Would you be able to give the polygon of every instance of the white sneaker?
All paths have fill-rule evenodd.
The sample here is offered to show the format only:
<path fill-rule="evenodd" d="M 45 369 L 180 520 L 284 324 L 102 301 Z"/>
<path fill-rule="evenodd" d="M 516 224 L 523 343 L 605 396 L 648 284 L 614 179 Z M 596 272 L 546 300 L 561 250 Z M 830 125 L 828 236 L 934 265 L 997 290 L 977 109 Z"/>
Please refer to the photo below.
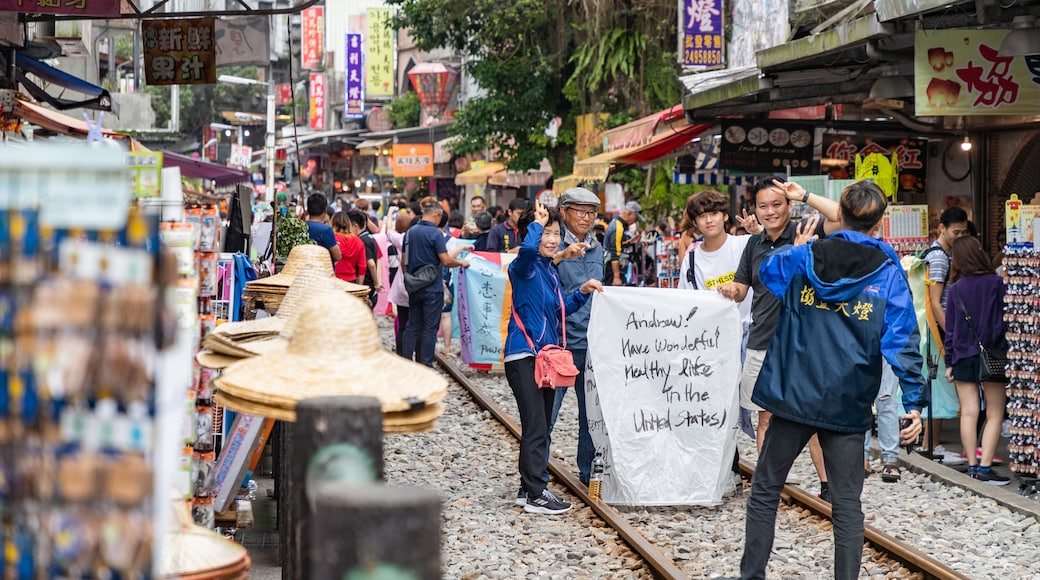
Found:
<path fill-rule="evenodd" d="M 942 463 L 947 466 L 960 465 L 967 463 L 966 459 L 955 453 L 947 451 L 942 445 L 939 445 L 934 448 L 934 455 L 942 458 Z"/>

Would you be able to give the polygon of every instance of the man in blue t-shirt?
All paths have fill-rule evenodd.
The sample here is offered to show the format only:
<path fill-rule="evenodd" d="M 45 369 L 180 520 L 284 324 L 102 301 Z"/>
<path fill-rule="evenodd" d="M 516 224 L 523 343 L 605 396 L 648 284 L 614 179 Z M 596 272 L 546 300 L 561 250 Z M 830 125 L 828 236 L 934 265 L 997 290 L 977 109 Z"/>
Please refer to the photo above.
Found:
<path fill-rule="evenodd" d="M 306 219 L 309 237 L 319 245 L 326 248 L 329 252 L 333 266 L 343 257 L 332 229 L 326 222 L 328 218 L 326 213 L 328 202 L 325 196 L 319 193 L 314 193 L 307 198 L 306 207 Z"/>
<path fill-rule="evenodd" d="M 422 219 L 405 233 L 403 260 L 406 274 L 415 274 L 417 270 L 428 265 L 436 265 L 436 277 L 427 286 L 409 293 L 409 315 L 403 338 L 403 356 L 427 366 L 432 366 L 438 328 L 440 324 L 444 301 L 443 279 L 440 266 L 468 268 L 469 264 L 466 260 L 457 260 L 449 255 L 443 233 L 438 227 L 444 210 L 435 199 L 429 198 L 421 204 Z"/>

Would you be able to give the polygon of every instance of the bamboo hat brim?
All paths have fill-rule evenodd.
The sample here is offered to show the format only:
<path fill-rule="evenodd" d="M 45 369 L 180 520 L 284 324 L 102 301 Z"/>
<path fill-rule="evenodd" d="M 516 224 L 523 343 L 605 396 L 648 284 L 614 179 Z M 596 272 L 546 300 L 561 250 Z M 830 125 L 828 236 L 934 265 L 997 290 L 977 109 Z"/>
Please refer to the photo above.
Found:
<path fill-rule="evenodd" d="M 225 538 L 212 530 L 197 525 L 193 522 L 186 506 L 181 502 L 176 502 L 174 509 L 174 527 L 166 532 L 166 538 L 160 558 L 159 567 L 160 578 L 220 578 L 239 577 L 229 575 L 248 567 L 249 559 L 244 547 Z"/>
<path fill-rule="evenodd" d="M 201 350 L 196 355 L 196 360 L 202 367 L 216 370 L 220 370 L 229 366 L 241 360 L 241 357 L 231 356 L 209 350 Z"/>
<path fill-rule="evenodd" d="M 292 248 L 286 260 L 286 264 L 280 272 L 274 275 L 246 283 L 247 290 L 254 288 L 270 287 L 274 286 L 289 287 L 304 264 L 315 264 L 323 268 L 329 277 L 334 276 L 330 254 L 326 248 L 313 244 L 299 245 Z"/>
<path fill-rule="evenodd" d="M 299 315 L 292 337 L 284 351 L 269 353 L 237 363 L 227 368 L 215 384 L 218 390 L 237 398 L 285 409 L 292 409 L 300 399 L 324 396 L 372 396 L 379 399 L 384 413 L 408 411 L 442 401 L 447 391 L 447 380 L 432 369 L 397 356 L 383 348 L 375 320 L 367 304 L 356 298 L 333 292 L 323 302 L 307 306 Z"/>
<path fill-rule="evenodd" d="M 426 432 L 432 430 L 436 421 L 444 412 L 444 406 L 440 402 L 414 411 L 383 413 L 383 432 L 388 433 L 411 433 Z M 292 422 L 296 421 L 295 406 L 291 408 L 277 407 L 235 397 L 219 391 L 215 395 L 214 399 L 219 405 L 238 412 L 261 416 L 277 420 Z"/>

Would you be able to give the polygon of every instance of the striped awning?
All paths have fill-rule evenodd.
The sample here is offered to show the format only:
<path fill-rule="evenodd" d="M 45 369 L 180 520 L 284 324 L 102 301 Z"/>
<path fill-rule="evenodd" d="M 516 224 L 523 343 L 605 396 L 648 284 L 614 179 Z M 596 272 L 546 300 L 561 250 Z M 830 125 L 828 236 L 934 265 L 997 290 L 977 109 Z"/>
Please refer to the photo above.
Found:
<path fill-rule="evenodd" d="M 691 184 L 704 185 L 717 185 L 736 186 L 751 185 L 757 180 L 757 176 L 747 175 L 732 176 L 712 171 L 698 171 L 693 173 L 673 172 L 673 183 L 687 185 Z"/>

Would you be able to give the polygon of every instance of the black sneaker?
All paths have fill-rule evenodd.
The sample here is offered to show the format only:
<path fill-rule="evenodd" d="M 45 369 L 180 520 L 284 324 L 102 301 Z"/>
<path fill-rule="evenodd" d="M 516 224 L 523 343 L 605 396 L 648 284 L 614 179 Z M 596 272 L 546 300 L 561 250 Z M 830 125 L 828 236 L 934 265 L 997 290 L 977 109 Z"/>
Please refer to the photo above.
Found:
<path fill-rule="evenodd" d="M 987 471 L 978 469 L 969 471 L 969 474 L 971 478 L 981 481 L 989 485 L 1001 486 L 1006 485 L 1010 482 L 1009 478 L 1001 476 L 991 469 Z"/>
<path fill-rule="evenodd" d="M 821 488 L 821 492 L 816 496 L 823 501 L 827 503 L 831 503 L 831 496 L 829 488 Z"/>
<path fill-rule="evenodd" d="M 534 497 L 528 494 L 526 503 L 524 507 L 524 511 L 532 513 L 552 515 L 565 513 L 570 510 L 572 506 L 569 502 L 563 501 L 557 498 L 546 488 L 540 496 Z"/>
<path fill-rule="evenodd" d="M 527 494 L 522 485 L 518 490 L 516 498 L 514 502 L 514 506 L 522 507 L 526 506 L 527 502 Z"/>

